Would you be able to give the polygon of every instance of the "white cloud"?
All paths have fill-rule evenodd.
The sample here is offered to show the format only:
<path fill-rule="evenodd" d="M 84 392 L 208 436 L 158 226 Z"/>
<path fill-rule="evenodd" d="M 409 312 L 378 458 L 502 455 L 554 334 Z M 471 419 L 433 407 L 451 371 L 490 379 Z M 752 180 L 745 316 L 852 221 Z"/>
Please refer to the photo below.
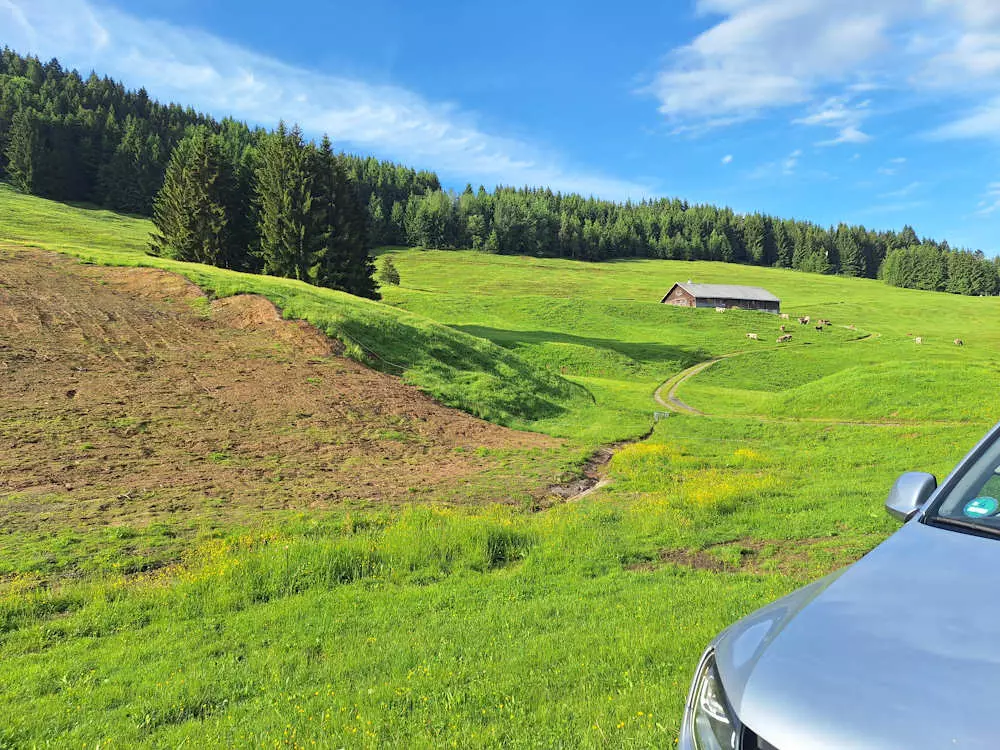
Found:
<path fill-rule="evenodd" d="M 899 189 L 883 193 L 879 196 L 880 198 L 895 199 L 901 199 L 909 196 L 924 186 L 924 182 L 915 181 Z"/>
<path fill-rule="evenodd" d="M 104 5 L 92 5 L 86 0 L 0 0 L 0 24 L 7 44 L 20 51 L 34 53 L 43 58 L 57 56 L 66 65 L 109 74 L 135 87 L 144 86 L 157 98 L 179 101 L 218 115 L 228 115 L 273 127 L 279 118 L 299 123 L 310 134 L 328 133 L 336 143 L 435 170 L 458 179 L 492 184 L 539 185 L 611 198 L 639 197 L 651 192 L 647 186 L 567 167 L 544 147 L 483 130 L 473 114 L 446 103 L 428 101 L 416 93 L 397 86 L 371 84 L 361 80 L 294 67 L 203 32 L 139 18 Z"/>
<path fill-rule="evenodd" d="M 856 125 L 849 125 L 841 129 L 835 138 L 819 142 L 817 145 L 824 146 L 831 146 L 843 144 L 860 144 L 869 142 L 873 137 L 861 131 Z"/>
<path fill-rule="evenodd" d="M 721 162 L 723 165 L 727 165 L 731 163 L 733 160 L 733 155 L 729 154 L 722 158 Z"/>
<path fill-rule="evenodd" d="M 773 110 L 805 106 L 807 110 L 793 121 L 801 125 L 836 128 L 837 135 L 817 145 L 861 143 L 871 139 L 870 130 L 860 125 L 868 115 L 866 104 L 850 105 L 849 97 L 868 91 L 878 98 L 906 92 L 911 104 L 946 104 L 942 112 L 956 111 L 956 100 L 977 102 L 1000 93 L 1000 0 L 716 0 L 698 0 L 697 11 L 711 18 L 711 26 L 688 44 L 674 50 L 647 90 L 659 99 L 660 110 L 680 129 L 695 130 L 743 121 Z M 997 137 L 1000 101 L 965 113 L 937 131 L 936 136 L 951 138 Z"/>
<path fill-rule="evenodd" d="M 978 138 L 995 139 L 1000 138 L 1000 95 L 955 120 L 931 132 L 930 137 L 940 139 L 955 139 Z"/>
<path fill-rule="evenodd" d="M 838 132 L 835 138 L 819 141 L 818 146 L 832 146 L 842 144 L 861 144 L 871 140 L 871 136 L 861 130 L 861 123 L 870 113 L 870 99 L 855 104 L 849 96 L 843 95 L 828 98 L 808 115 L 793 120 L 794 124 L 832 128 Z"/>
<path fill-rule="evenodd" d="M 746 175 L 751 179 L 772 181 L 779 178 L 791 176 L 795 174 L 804 153 L 801 149 L 795 149 L 786 156 L 782 158 L 760 164 Z"/>
<path fill-rule="evenodd" d="M 784 174 L 792 174 L 796 168 L 802 155 L 802 151 L 799 149 L 795 149 L 783 162 L 782 166 Z"/>
<path fill-rule="evenodd" d="M 698 5 L 700 12 L 721 14 L 725 17 L 682 48 L 675 51 L 667 68 L 658 74 L 648 89 L 660 99 L 660 111 L 674 119 L 749 118 L 768 108 L 811 102 L 820 87 L 834 82 L 870 90 L 871 77 L 855 75 L 862 64 L 889 48 L 889 27 L 907 10 L 908 0 L 839 0 L 835 3 L 824 0 L 701 0 Z"/>
<path fill-rule="evenodd" d="M 976 214 L 980 216 L 988 216 L 1000 210 L 1000 182 L 993 182 L 988 185 L 983 198 L 979 203 L 977 209 Z"/>

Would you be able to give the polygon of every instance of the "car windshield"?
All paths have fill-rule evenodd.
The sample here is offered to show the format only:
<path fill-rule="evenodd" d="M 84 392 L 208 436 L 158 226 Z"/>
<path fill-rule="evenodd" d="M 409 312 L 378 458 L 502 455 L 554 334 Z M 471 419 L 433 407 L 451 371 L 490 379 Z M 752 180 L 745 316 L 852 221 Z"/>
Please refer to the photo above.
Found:
<path fill-rule="evenodd" d="M 933 523 L 936 519 L 959 522 L 963 525 L 973 524 L 988 532 L 1000 535 L 1000 438 L 985 447 L 957 478 L 951 489 L 930 508 L 924 520 Z"/>

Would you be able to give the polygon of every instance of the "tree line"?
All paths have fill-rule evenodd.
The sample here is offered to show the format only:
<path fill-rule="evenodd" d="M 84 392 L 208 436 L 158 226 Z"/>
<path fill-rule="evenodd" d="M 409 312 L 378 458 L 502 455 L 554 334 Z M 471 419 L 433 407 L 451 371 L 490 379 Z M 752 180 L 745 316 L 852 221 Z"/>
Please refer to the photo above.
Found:
<path fill-rule="evenodd" d="M 370 246 L 406 244 L 438 249 L 471 248 L 491 253 L 524 254 L 595 261 L 635 257 L 722 261 L 882 279 L 893 285 L 966 294 L 997 294 L 1000 288 L 997 266 L 979 253 L 952 249 L 947 243 L 919 237 L 909 225 L 898 233 L 842 224 L 830 227 L 756 213 L 741 215 L 728 208 L 664 199 L 620 203 L 543 189 L 504 187 L 444 191 L 436 174 L 369 157 L 333 153 L 330 142 L 308 143 L 296 127 L 269 132 L 229 119 L 219 121 L 188 108 L 156 102 L 142 89 L 130 91 L 111 79 L 64 70 L 56 60 L 45 63 L 4 48 L 0 54 L 0 174 L 21 190 L 53 199 L 89 202 L 115 210 L 153 216 L 157 228 L 152 251 L 233 268 L 279 274 L 372 296 Z"/>
<path fill-rule="evenodd" d="M 1000 292 L 997 262 L 987 260 L 981 251 L 953 250 L 947 242 L 918 237 L 912 226 L 905 226 L 899 233 L 843 224 L 828 229 L 809 222 L 778 218 L 757 213 L 743 215 L 711 205 L 691 205 L 675 198 L 619 203 L 537 189 L 501 187 L 492 192 L 467 186 L 461 194 L 433 191 L 410 199 L 404 207 L 401 224 L 388 231 L 405 237 L 408 244 L 438 249 L 470 247 L 491 253 L 522 254 L 590 260 L 639 257 L 681 260 L 705 260 L 789 268 L 809 272 L 884 279 L 890 285 L 976 295 L 992 295 Z"/>
<path fill-rule="evenodd" d="M 194 126 L 177 145 L 166 168 L 164 183 L 154 201 L 152 252 L 164 257 L 286 277 L 378 299 L 368 237 L 368 216 L 327 137 L 319 145 L 306 141 L 297 127 L 288 130 L 283 123 L 273 133 L 253 133 L 237 129 L 214 133 L 207 126 Z"/>

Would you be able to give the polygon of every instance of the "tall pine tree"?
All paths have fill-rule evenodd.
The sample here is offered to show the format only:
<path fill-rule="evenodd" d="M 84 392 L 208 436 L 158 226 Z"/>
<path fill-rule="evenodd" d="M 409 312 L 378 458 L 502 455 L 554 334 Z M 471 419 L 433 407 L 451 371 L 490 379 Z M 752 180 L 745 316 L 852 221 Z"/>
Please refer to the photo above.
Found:
<path fill-rule="evenodd" d="M 163 186 L 154 202 L 154 222 L 157 232 L 151 235 L 150 250 L 155 254 L 180 260 L 227 266 L 226 260 L 231 256 L 229 249 L 228 219 L 225 204 L 229 178 L 219 144 L 206 127 L 196 127 L 175 148 L 168 166 Z"/>

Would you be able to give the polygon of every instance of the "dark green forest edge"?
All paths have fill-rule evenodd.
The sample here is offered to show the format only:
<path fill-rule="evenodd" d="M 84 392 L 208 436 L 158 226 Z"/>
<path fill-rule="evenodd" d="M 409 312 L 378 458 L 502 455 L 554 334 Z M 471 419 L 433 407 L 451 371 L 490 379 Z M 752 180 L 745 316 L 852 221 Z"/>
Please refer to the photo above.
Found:
<path fill-rule="evenodd" d="M 229 119 L 217 120 L 176 104 L 164 105 L 150 99 L 145 90 L 129 91 L 113 80 L 64 70 L 56 60 L 45 63 L 5 48 L 0 57 L 0 175 L 25 192 L 57 200 L 92 203 L 113 210 L 153 216 L 159 233 L 151 239 L 151 252 L 225 267 L 290 277 L 368 297 L 378 297 L 369 250 L 379 245 L 406 244 L 438 249 L 472 248 L 485 252 L 592 260 L 638 257 L 731 262 L 882 279 L 891 285 L 972 295 L 996 295 L 1000 290 L 997 262 L 976 251 L 952 249 L 947 242 L 918 237 L 910 226 L 897 233 L 842 224 L 832 227 L 668 199 L 618 203 L 538 188 L 467 188 L 460 194 L 443 191 L 437 175 L 374 159 L 333 152 L 330 142 L 307 143 L 297 128 L 268 131 Z"/>

